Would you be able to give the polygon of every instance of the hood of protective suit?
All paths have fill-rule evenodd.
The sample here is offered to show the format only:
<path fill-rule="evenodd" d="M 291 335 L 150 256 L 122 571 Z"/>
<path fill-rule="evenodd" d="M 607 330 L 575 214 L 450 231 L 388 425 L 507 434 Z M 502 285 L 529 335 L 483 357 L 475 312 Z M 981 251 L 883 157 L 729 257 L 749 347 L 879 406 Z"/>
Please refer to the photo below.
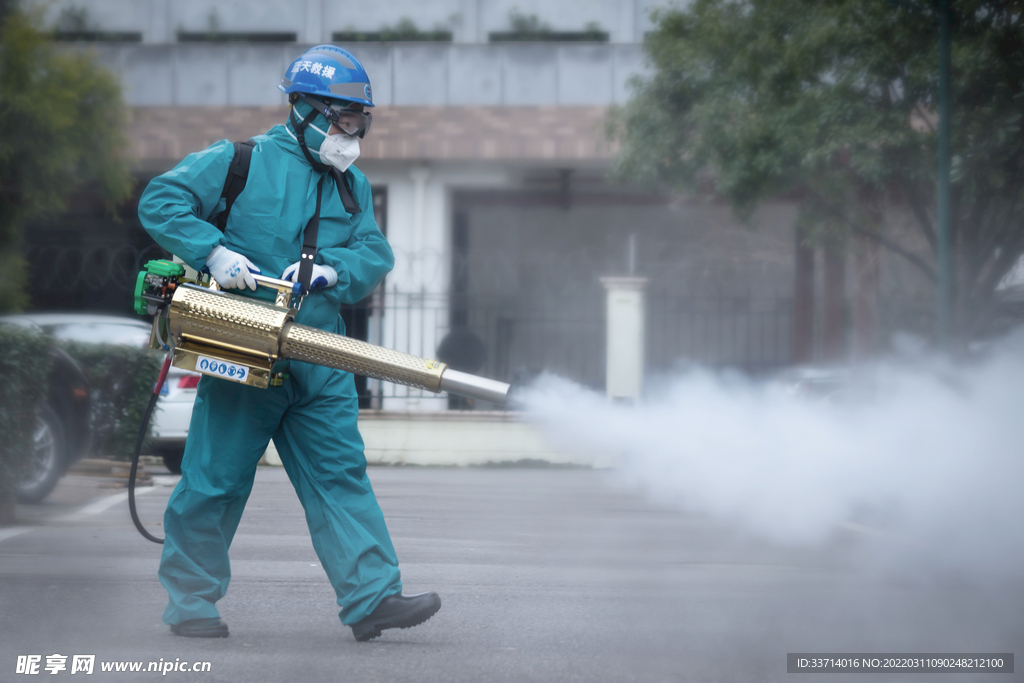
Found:
<path fill-rule="evenodd" d="M 331 124 L 323 114 L 318 114 L 304 130 L 304 139 L 310 153 L 319 161 L 319 154 L 320 146 L 327 137 Z M 312 106 L 304 100 L 298 99 L 293 106 L 295 118 L 299 124 L 313 110 Z M 293 126 L 291 114 L 286 124 L 286 129 L 293 139 L 298 143 L 296 132 Z"/>

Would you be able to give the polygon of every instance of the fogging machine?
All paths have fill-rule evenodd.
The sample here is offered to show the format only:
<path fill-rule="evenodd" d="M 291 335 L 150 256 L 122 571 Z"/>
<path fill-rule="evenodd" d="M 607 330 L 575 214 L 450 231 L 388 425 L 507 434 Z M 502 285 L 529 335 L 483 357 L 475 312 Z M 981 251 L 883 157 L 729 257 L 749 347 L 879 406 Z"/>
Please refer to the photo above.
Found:
<path fill-rule="evenodd" d="M 501 405 L 506 403 L 510 385 L 451 369 L 444 363 L 389 349 L 293 322 L 298 309 L 292 307 L 292 298 L 302 296 L 299 283 L 254 275 L 257 285 L 275 290 L 275 303 L 271 303 L 222 291 L 210 279 L 210 287 L 186 280 L 184 266 L 167 260 L 149 261 L 138 277 L 135 292 L 135 312 L 154 316 L 150 345 L 155 349 L 171 351 L 173 366 L 260 388 L 269 387 L 273 365 L 279 360 L 290 359 L 343 370 L 370 378 L 427 390 L 436 393 L 444 391 Z"/>

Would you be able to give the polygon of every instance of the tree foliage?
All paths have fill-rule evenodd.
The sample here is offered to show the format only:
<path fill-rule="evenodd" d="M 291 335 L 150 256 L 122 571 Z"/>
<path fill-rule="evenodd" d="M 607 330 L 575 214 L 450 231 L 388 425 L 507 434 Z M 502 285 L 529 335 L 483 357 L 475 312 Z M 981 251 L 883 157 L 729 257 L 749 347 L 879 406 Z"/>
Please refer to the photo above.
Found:
<path fill-rule="evenodd" d="M 5 6 L 0 14 L 0 195 L 0 312 L 16 310 L 25 304 L 25 264 L 19 253 L 19 233 L 27 219 L 62 210 L 70 193 L 86 183 L 102 195 L 111 209 L 130 195 L 132 181 L 123 152 L 128 142 L 124 133 L 126 116 L 118 78 L 85 53 L 60 51 L 39 27 L 39 18 Z"/>
<path fill-rule="evenodd" d="M 803 223 L 815 226 L 819 236 L 836 239 L 857 232 L 904 256 L 934 282 L 936 252 L 935 199 L 938 93 L 938 23 L 936 5 L 928 0 L 695 0 L 689 7 L 656 13 L 656 28 L 645 40 L 651 75 L 634 80 L 635 98 L 610 118 L 610 133 L 622 143 L 615 170 L 618 175 L 683 190 L 713 192 L 726 197 L 741 214 L 748 214 L 760 201 L 782 195 L 799 198 Z M 952 133 L 953 173 L 952 212 L 953 286 L 962 334 L 974 333 L 990 321 L 995 287 L 1024 251 L 1024 3 L 1020 0 L 951 0 L 953 27 Z M 883 207 L 895 204 L 908 209 L 931 250 L 919 253 L 886 233 Z"/>
<path fill-rule="evenodd" d="M 36 411 L 46 398 L 48 387 L 47 382 L 40 382 L 38 378 L 48 376 L 52 363 L 48 342 L 42 334 L 13 325 L 0 325 L 0 375 L 5 379 L 0 385 L 0 433 L 3 437 L 0 441 L 0 500 L 12 494 L 16 483 L 28 467 L 34 446 L 33 436 L 37 426 Z"/>

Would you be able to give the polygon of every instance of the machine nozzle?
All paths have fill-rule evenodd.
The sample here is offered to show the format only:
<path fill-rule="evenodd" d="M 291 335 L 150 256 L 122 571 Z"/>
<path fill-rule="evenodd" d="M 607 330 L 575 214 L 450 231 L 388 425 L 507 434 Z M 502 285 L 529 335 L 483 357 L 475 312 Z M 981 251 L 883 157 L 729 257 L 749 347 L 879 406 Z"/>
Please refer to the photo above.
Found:
<path fill-rule="evenodd" d="M 468 397 L 481 399 L 504 406 L 508 397 L 510 385 L 505 383 L 446 368 L 442 374 L 440 382 L 440 390 Z"/>

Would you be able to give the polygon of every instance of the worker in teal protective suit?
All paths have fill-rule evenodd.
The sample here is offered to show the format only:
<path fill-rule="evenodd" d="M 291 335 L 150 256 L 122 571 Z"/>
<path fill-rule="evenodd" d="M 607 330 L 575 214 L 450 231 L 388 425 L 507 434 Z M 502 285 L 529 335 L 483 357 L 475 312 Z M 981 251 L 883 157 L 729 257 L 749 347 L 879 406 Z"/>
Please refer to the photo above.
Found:
<path fill-rule="evenodd" d="M 262 389 L 210 376 L 200 379 L 182 466 L 182 478 L 172 494 L 165 515 L 165 538 L 159 576 L 170 596 L 164 619 L 176 635 L 225 638 L 229 633 L 214 603 L 224 596 L 230 579 L 228 549 L 251 491 L 257 464 L 272 438 L 304 509 L 313 545 L 336 592 L 342 623 L 350 625 L 357 640 L 369 640 L 385 629 L 421 624 L 441 607 L 436 592 L 403 597 L 397 558 L 367 474 L 362 440 L 357 428 L 358 403 L 352 374 L 293 360 L 274 366 L 275 387 Z M 290 95 L 289 121 L 255 137 L 246 186 L 229 211 L 223 233 L 211 222 L 226 208 L 222 193 L 235 148 L 226 140 L 193 154 L 149 184 L 140 201 L 139 215 L 144 227 L 159 244 L 195 269 L 208 271 L 222 287 L 246 295 L 272 299 L 272 291 L 255 286 L 252 271 L 299 282 L 304 230 L 317 211 L 319 184 L 321 196 L 314 263 L 303 284 L 309 288 L 295 321 L 339 334 L 346 332 L 338 308 L 365 298 L 394 266 L 393 253 L 374 219 L 370 184 L 352 164 L 372 119 L 366 109 L 373 106 L 369 80 L 357 59 L 345 50 L 326 45 L 312 48 L 290 66 L 278 88 Z"/>

